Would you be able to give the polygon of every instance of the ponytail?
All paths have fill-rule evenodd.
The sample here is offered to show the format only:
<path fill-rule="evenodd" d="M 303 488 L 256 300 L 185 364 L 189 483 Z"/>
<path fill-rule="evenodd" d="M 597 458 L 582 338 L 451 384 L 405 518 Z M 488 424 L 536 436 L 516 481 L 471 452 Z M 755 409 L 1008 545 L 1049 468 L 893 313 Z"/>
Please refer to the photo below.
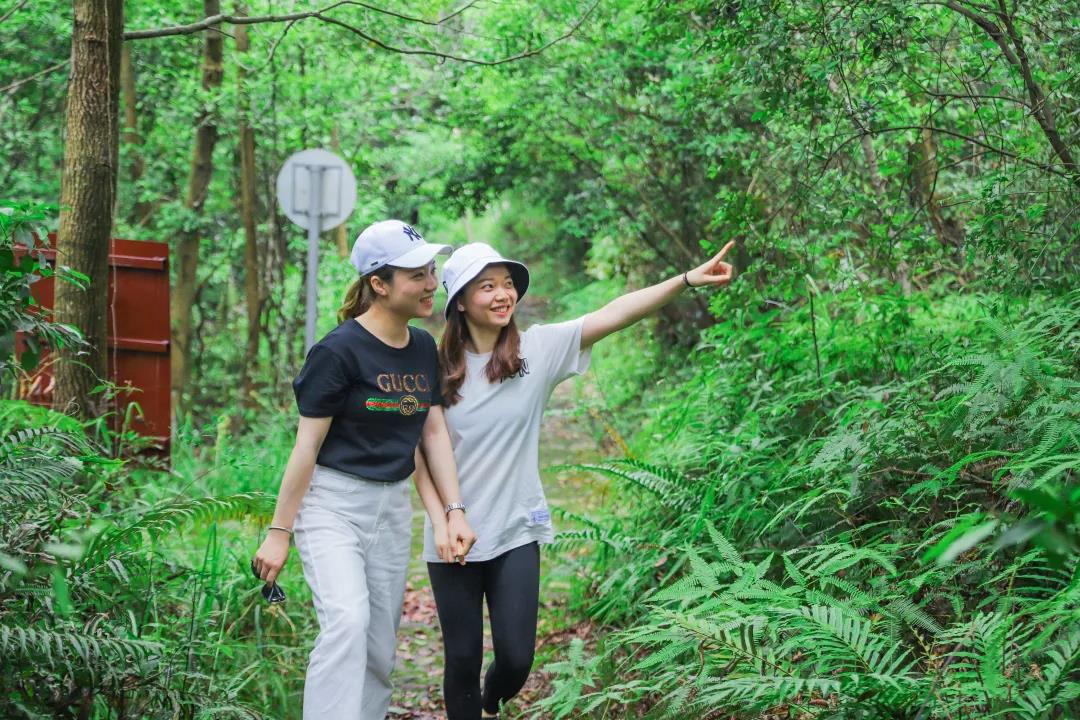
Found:
<path fill-rule="evenodd" d="M 376 277 L 388 284 L 392 284 L 394 272 L 397 268 L 390 266 L 384 266 L 368 274 L 360 277 L 352 283 L 346 292 L 343 303 L 336 314 L 339 323 L 356 317 L 367 311 L 378 297 L 371 284 L 370 279 Z"/>

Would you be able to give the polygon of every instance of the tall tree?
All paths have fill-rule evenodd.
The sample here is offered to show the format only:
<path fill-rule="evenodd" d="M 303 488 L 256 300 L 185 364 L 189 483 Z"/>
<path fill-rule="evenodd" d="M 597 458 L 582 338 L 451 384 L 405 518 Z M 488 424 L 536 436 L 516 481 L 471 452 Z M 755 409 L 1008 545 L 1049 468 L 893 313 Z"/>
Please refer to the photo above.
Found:
<path fill-rule="evenodd" d="M 213 170 L 213 152 L 219 135 L 213 101 L 208 97 L 195 119 L 195 141 L 190 166 L 185 204 L 192 216 L 186 228 L 180 233 L 176 253 L 177 274 L 172 296 L 172 318 L 171 379 L 174 412 L 182 410 L 183 393 L 189 378 L 193 322 L 192 314 L 197 292 L 197 273 L 201 232 L 197 219 L 201 216 Z M 221 86 L 223 75 L 223 35 L 212 29 L 205 32 L 202 71 L 202 88 L 209 94 Z M 220 15 L 220 0 L 204 0 L 204 14 L 208 19 Z"/>
<path fill-rule="evenodd" d="M 118 103 L 123 23 L 123 0 L 75 0 L 66 118 L 66 138 L 57 247 L 58 262 L 86 275 L 91 283 L 87 292 L 61 281 L 56 284 L 54 308 L 56 321 L 79 327 L 92 350 L 82 357 L 71 357 L 72 348 L 61 349 L 55 371 L 54 406 L 86 417 L 100 415 L 105 409 L 91 391 L 107 373 L 107 300 L 108 258 L 116 193 L 119 133 Z"/>
<path fill-rule="evenodd" d="M 347 258 L 350 253 L 350 248 L 348 240 L 347 221 L 337 226 L 332 232 L 340 258 Z M 331 144 L 331 148 L 335 154 L 341 156 L 340 129 L 340 123 L 336 123 L 332 129 Z"/>
<path fill-rule="evenodd" d="M 138 100 L 136 90 L 136 80 L 130 44 L 124 42 L 122 49 L 120 74 L 124 116 L 124 127 L 122 140 L 128 147 L 129 160 L 128 179 L 136 195 L 130 218 L 132 223 L 140 225 L 147 223 L 153 204 L 138 196 L 138 185 L 145 168 L 142 152 L 143 138 L 138 126 Z"/>
<path fill-rule="evenodd" d="M 240 198 L 241 213 L 244 237 L 244 286 L 246 313 L 246 344 L 240 386 L 242 390 L 242 401 L 245 405 L 251 402 L 260 341 L 262 302 L 263 294 L 261 290 L 261 266 L 259 254 L 256 217 L 257 213 L 255 138 L 255 133 L 251 123 L 251 103 L 245 84 L 247 77 L 245 64 L 250 48 L 247 27 L 240 25 L 236 27 L 237 71 L 237 91 L 239 124 Z M 241 17 L 246 13 L 242 5 L 237 12 Z"/>
<path fill-rule="evenodd" d="M 57 369 L 57 401 L 86 415 L 102 410 L 89 404 L 89 392 L 106 374 L 108 354 L 106 320 L 109 242 L 115 214 L 120 128 L 126 119 L 128 132 L 139 124 L 130 120 L 131 103 L 119 110 L 122 40 L 137 40 L 204 33 L 203 90 L 209 93 L 221 85 L 224 26 L 283 24 L 282 39 L 291 27 L 304 20 L 316 21 L 390 52 L 479 65 L 498 65 L 534 56 L 572 36 L 592 12 L 595 2 L 558 35 L 542 42 L 532 35 L 522 44 L 514 37 L 502 42 L 480 43 L 466 56 L 445 52 L 424 41 L 414 46 L 392 44 L 371 35 L 366 23 L 376 18 L 388 25 L 378 31 L 389 33 L 392 22 L 429 28 L 453 27 L 469 6 L 434 20 L 343 2 L 289 14 L 240 17 L 221 14 L 220 0 L 205 0 L 203 19 L 192 24 L 125 31 L 122 0 L 73 0 L 75 20 L 70 59 L 54 63 L 0 89 L 9 95 L 71 64 L 65 157 L 62 185 L 61 262 L 88 276 L 91 288 L 84 294 L 62 285 L 58 290 L 55 309 L 60 320 L 79 326 L 89 340 L 87 354 L 75 359 L 68 350 L 66 367 Z M 174 320 L 172 351 L 174 401 L 180 397 L 190 376 L 193 330 L 192 309 L 196 302 L 200 236 L 198 228 L 210 180 L 217 127 L 211 103 L 205 103 L 196 120 L 196 136 L 184 202 L 189 212 L 174 249 L 176 275 L 171 307 Z M 21 133 L 0 133 L 2 148 L 27 146 Z M 46 106 L 37 102 L 38 111 L 26 126 L 47 125 Z M 36 154 L 21 152 L 4 168 L 9 173 Z M 143 165 L 143 174 L 159 171 L 156 163 Z M 131 91 L 135 68 L 124 76 Z M 19 2 L 3 19 L 27 5 Z M 493 47 L 501 47 L 508 55 L 495 54 Z M 56 33 L 44 32 L 38 37 L 54 37 Z M 61 136 L 54 127 L 50 137 Z"/>

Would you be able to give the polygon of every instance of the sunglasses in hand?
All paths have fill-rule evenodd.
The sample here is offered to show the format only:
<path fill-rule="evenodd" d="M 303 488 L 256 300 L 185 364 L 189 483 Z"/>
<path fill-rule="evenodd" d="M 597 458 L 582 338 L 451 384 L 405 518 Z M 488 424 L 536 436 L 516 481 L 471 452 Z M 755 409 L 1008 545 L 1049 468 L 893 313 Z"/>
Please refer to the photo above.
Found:
<path fill-rule="evenodd" d="M 266 601 L 271 604 L 276 604 L 284 602 L 286 598 L 285 594 L 281 587 L 276 582 L 264 584 L 261 590 L 261 594 Z M 262 580 L 258 571 L 253 561 L 251 561 L 251 568 L 253 575 L 258 579 Z"/>

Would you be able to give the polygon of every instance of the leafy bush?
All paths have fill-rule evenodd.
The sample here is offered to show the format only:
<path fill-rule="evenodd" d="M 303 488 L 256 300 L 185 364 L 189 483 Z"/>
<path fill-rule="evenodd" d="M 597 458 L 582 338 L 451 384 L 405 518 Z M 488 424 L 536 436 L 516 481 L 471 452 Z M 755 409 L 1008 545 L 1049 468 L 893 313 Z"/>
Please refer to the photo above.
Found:
<path fill-rule="evenodd" d="M 226 660 L 234 651 L 230 638 L 239 635 L 249 661 L 259 653 L 256 628 L 259 619 L 257 587 L 248 580 L 242 558 L 221 558 L 215 529 L 230 520 L 266 514 L 269 498 L 259 493 L 238 493 L 216 497 L 191 497 L 173 490 L 171 498 L 151 504 L 140 502 L 136 479 L 159 481 L 169 476 L 161 472 L 137 471 L 112 458 L 73 419 L 17 401 L 0 403 L 0 617 L 0 653 L 5 658 L 0 693 L 11 717 L 170 717 L 259 716 L 240 700 L 245 674 Z M 211 538 L 204 550 L 184 546 L 191 538 L 171 537 L 175 531 L 193 526 L 207 529 Z"/>
<path fill-rule="evenodd" d="M 52 267 L 44 258 L 42 240 L 46 233 L 40 228 L 48 217 L 50 208 L 22 203 L 4 203 L 0 200 L 0 340 L 7 344 L 13 340 L 12 333 L 22 331 L 25 348 L 18 365 L 11 356 L 14 347 L 6 347 L 0 361 L 0 379 L 5 380 L 20 370 L 30 371 L 37 365 L 43 350 L 69 344 L 78 346 L 83 341 L 78 329 L 59 323 L 51 322 L 36 304 L 31 294 L 31 285 L 44 278 L 55 277 L 58 282 L 69 282 L 81 286 L 86 280 L 85 276 L 61 265 L 57 268 Z"/>
<path fill-rule="evenodd" d="M 654 461 L 629 460 L 579 468 L 617 479 L 632 510 L 562 536 L 561 543 L 596 543 L 587 611 L 601 622 L 623 625 L 596 658 L 563 664 L 555 693 L 542 704 L 561 718 L 629 704 L 650 708 L 649 717 L 704 717 L 723 710 L 744 716 L 853 717 L 1070 717 L 1080 711 L 1080 593 L 1067 499 L 1077 491 L 1080 460 L 1080 292 L 1057 298 L 1034 297 L 1018 308 L 998 298 L 868 298 L 842 293 L 821 296 L 816 353 L 805 308 L 737 316 L 708 334 L 692 374 L 656 406 L 655 419 L 636 439 Z M 998 531 L 998 521 L 1028 513 L 1017 498 L 1043 505 L 1037 529 L 1010 537 L 995 554 L 981 541 Z M 1040 530 L 1061 543 L 1028 542 Z M 1044 489 L 1067 500 L 1047 505 Z"/>

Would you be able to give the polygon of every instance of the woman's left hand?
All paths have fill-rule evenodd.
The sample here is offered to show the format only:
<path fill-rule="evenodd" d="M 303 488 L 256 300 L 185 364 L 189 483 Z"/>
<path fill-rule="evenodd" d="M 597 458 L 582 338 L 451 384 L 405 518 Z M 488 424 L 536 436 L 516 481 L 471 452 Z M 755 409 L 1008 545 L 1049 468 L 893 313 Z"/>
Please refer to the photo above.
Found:
<path fill-rule="evenodd" d="M 694 269 L 687 272 L 685 277 L 691 286 L 696 287 L 710 286 L 715 287 L 726 285 L 732 280 L 733 266 L 723 260 L 727 252 L 735 245 L 735 241 L 731 240 L 716 255 L 705 263 Z"/>
<path fill-rule="evenodd" d="M 453 562 L 453 548 L 450 539 L 448 524 L 444 522 L 440 524 L 433 524 L 433 532 L 434 540 L 438 557 L 443 561 L 448 563 Z"/>

